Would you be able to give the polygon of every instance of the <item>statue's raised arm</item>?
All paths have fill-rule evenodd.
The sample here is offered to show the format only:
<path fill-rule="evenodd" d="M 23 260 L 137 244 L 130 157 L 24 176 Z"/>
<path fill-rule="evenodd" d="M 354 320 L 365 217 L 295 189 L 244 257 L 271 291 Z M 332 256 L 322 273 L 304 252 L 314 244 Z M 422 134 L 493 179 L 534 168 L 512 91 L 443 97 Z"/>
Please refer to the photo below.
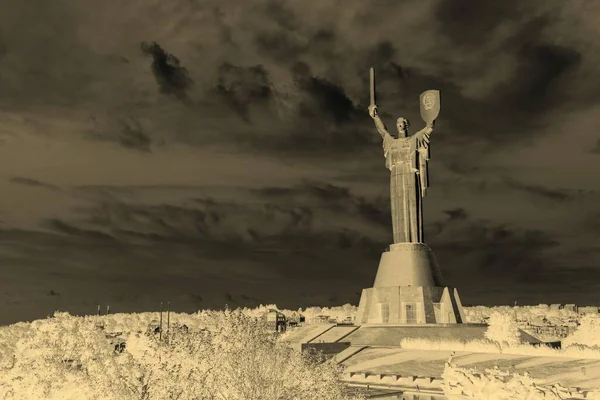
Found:
<path fill-rule="evenodd" d="M 430 136 L 433 131 L 434 123 L 434 121 L 430 122 L 428 122 L 425 127 L 413 135 L 415 138 L 417 142 L 417 148 L 419 148 L 423 147 L 428 148 L 429 146 L 430 140 Z"/>
<path fill-rule="evenodd" d="M 386 135 L 391 136 L 387 129 L 385 125 L 379 116 L 377 110 L 377 106 L 373 105 L 369 105 L 369 114 L 374 121 L 375 123 L 376 128 L 380 135 L 385 139 Z"/>
<path fill-rule="evenodd" d="M 385 139 L 385 137 L 390 135 L 385 125 L 381 119 L 378 114 L 377 107 L 375 103 L 375 84 L 374 69 L 370 67 L 370 105 L 368 108 L 369 114 L 374 121 L 375 121 L 375 125 L 380 135 Z"/>

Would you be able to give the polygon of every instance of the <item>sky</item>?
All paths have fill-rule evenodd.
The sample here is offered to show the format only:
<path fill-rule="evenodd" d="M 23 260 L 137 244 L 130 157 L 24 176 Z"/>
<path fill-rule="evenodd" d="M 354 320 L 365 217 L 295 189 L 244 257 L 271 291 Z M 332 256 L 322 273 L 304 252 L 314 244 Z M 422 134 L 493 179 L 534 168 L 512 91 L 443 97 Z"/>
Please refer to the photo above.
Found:
<path fill-rule="evenodd" d="M 413 132 L 425 125 L 419 114 L 418 95 L 427 89 L 439 89 L 442 107 L 431 139 L 430 188 L 424 201 L 425 240 L 433 250 L 448 284 L 457 288 L 465 305 L 564 303 L 597 304 L 600 285 L 600 100 L 600 46 L 598 22 L 600 3 L 581 0 L 540 2 L 455 0 L 366 1 L 350 0 L 183 0 L 138 2 L 75 0 L 3 0 L 0 27 L 0 324 L 43 317 L 58 309 L 76 313 L 95 313 L 97 303 L 116 312 L 158 310 L 162 301 L 179 311 L 275 303 L 284 308 L 357 304 L 361 290 L 372 286 L 381 253 L 392 241 L 389 196 L 389 171 L 385 169 L 381 140 L 368 114 L 370 66 L 376 69 L 378 111 L 390 129 L 398 116 L 409 118 Z"/>

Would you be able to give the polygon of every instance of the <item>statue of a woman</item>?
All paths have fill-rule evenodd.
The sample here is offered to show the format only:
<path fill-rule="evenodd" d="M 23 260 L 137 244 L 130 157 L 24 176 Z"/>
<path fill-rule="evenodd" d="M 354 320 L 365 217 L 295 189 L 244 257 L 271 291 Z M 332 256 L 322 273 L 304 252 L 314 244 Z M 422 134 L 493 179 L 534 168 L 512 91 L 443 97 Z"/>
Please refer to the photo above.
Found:
<path fill-rule="evenodd" d="M 413 135 L 408 135 L 409 121 L 404 118 L 397 118 L 397 134 L 390 134 L 378 114 L 376 105 L 372 104 L 368 109 L 371 117 L 375 122 L 376 127 L 383 139 L 383 147 L 386 160 L 386 167 L 391 171 L 390 184 L 391 207 L 394 243 L 424 243 L 423 226 L 422 197 L 426 195 L 426 191 L 429 185 L 428 180 L 429 141 L 433 128 L 434 122 L 427 123 L 426 127 Z"/>

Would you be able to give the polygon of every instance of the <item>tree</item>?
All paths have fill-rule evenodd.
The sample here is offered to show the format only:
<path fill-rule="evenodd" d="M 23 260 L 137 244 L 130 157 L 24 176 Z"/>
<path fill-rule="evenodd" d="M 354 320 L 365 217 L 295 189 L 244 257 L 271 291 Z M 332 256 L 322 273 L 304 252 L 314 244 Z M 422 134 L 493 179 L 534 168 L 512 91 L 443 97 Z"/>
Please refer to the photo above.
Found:
<path fill-rule="evenodd" d="M 580 318 L 579 322 L 580 324 L 575 331 L 562 341 L 562 346 L 566 347 L 577 344 L 589 347 L 600 346 L 600 315 L 588 314 Z"/>
<path fill-rule="evenodd" d="M 117 355 L 104 333 L 90 318 L 73 317 L 66 313 L 56 312 L 52 318 L 33 322 L 31 328 L 20 338 L 15 347 L 15 362 L 13 368 L 2 377 L 4 394 L 14 393 L 16 399 L 46 398 L 79 399 L 134 399 L 138 388 L 138 383 L 135 373 L 136 369 L 127 354 Z"/>
<path fill-rule="evenodd" d="M 502 346 L 513 346 L 520 343 L 520 333 L 517 324 L 513 317 L 512 312 L 504 310 L 500 311 L 497 310 L 492 312 L 488 321 L 488 328 L 485 333 L 485 337 L 490 340 L 496 342 Z"/>

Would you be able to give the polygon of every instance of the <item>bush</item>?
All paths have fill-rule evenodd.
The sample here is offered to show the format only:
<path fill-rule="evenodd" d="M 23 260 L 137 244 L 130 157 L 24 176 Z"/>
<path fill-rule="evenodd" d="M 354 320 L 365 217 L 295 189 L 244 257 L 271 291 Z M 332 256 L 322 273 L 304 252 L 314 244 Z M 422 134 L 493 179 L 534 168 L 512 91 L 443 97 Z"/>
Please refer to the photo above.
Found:
<path fill-rule="evenodd" d="M 580 318 L 579 322 L 580 324 L 575 331 L 562 341 L 562 346 L 565 347 L 571 346 L 577 344 L 589 347 L 600 347 L 600 315 L 587 314 Z"/>
<path fill-rule="evenodd" d="M 458 395 L 462 398 L 485 399 L 499 399 L 560 400 L 568 397 L 559 385 L 550 386 L 543 385 L 543 381 L 534 379 L 526 372 L 522 374 L 503 371 L 497 368 L 480 371 L 473 369 L 458 367 L 450 362 L 446 363 L 442 377 L 444 381 L 442 385 L 444 392 L 449 398 Z M 598 397 L 585 397 L 589 399 Z"/>
<path fill-rule="evenodd" d="M 56 313 L 53 318 L 33 322 L 20 339 L 2 348 L 3 354 L 13 354 L 15 362 L 6 366 L 0 375 L 0 398 L 23 400 L 35 398 L 68 400 L 83 399 L 119 400 L 124 399 L 233 400 L 298 398 L 332 400 L 357 399 L 347 395 L 341 368 L 333 360 L 321 364 L 316 357 L 294 351 L 264 327 L 259 319 L 250 317 L 239 311 L 204 311 L 193 315 L 188 322 L 196 328 L 189 331 L 173 329 L 159 341 L 157 336 L 142 334 L 123 325 L 124 319 L 140 325 L 141 319 L 120 317 L 107 317 L 119 322 L 104 325 L 125 330 L 126 348 L 122 354 L 115 353 L 103 330 L 97 327 L 99 317 L 73 317 L 66 313 Z"/>
<path fill-rule="evenodd" d="M 415 339 L 402 339 L 400 343 L 401 348 L 409 349 L 443 351 L 458 351 L 478 353 L 499 354 L 501 353 L 506 354 L 523 355 L 537 357 L 559 357 L 600 360 L 600 348 L 592 348 L 581 345 L 572 345 L 567 348 L 560 349 L 556 349 L 544 346 L 540 347 L 535 347 L 528 344 L 522 344 L 501 348 L 498 343 L 487 339 L 481 340 L 464 341 L 456 340 L 437 340 Z"/>
<path fill-rule="evenodd" d="M 30 329 L 17 341 L 13 350 L 14 364 L 0 376 L 0 398 L 23 399 L 43 398 L 48 399 L 119 399 L 134 398 L 137 384 L 135 378 L 131 379 L 131 372 L 135 372 L 135 366 L 131 364 L 131 358 L 126 355 L 115 357 L 114 350 L 104 335 L 91 318 L 75 318 L 66 313 L 57 313 L 52 318 L 33 322 Z"/>
<path fill-rule="evenodd" d="M 520 343 L 520 333 L 516 322 L 510 312 L 501 312 L 497 311 L 491 313 L 488 323 L 488 328 L 485 333 L 485 337 L 490 340 L 499 343 L 501 347 L 505 347 L 514 346 Z"/>

